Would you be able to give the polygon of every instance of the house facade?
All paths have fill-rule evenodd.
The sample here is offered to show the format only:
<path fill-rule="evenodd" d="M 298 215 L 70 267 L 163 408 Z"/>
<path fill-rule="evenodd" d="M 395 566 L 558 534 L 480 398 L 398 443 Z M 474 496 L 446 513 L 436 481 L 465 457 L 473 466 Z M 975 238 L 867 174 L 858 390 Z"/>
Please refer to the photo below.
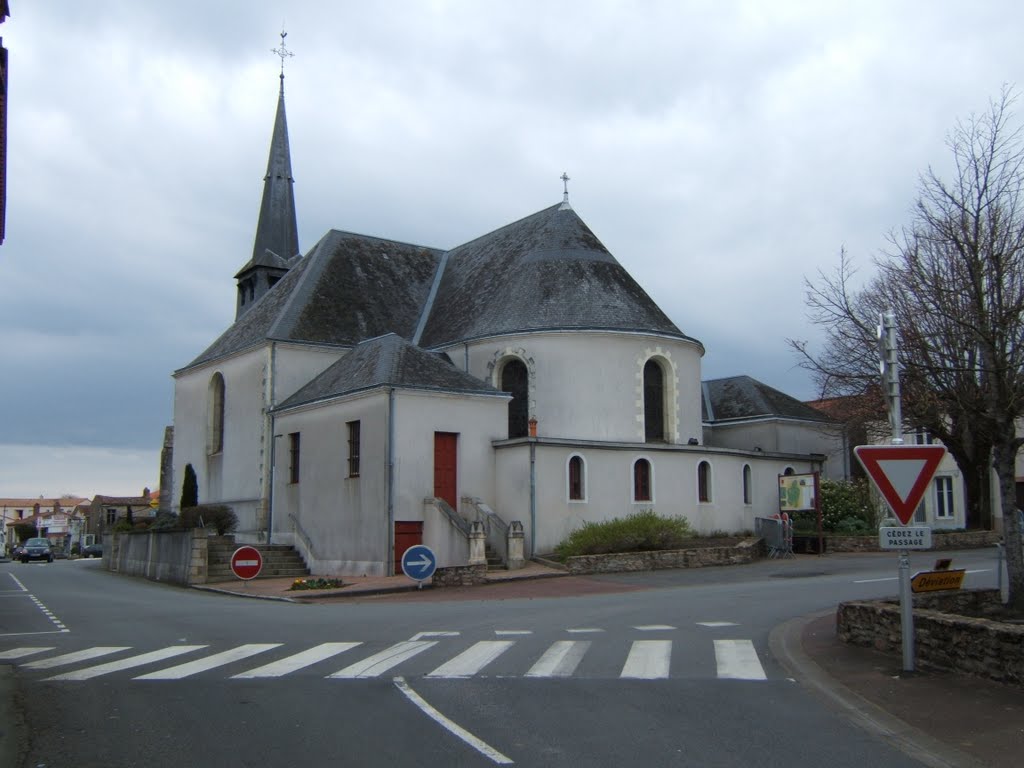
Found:
<path fill-rule="evenodd" d="M 563 197 L 563 201 L 453 248 L 441 249 L 332 230 L 304 255 L 299 255 L 282 86 L 252 258 L 239 273 L 235 323 L 192 361 L 176 372 L 171 487 L 176 501 L 188 465 L 198 476 L 200 503 L 228 503 L 240 518 L 239 539 L 294 544 L 315 574 L 391 574 L 404 547 L 421 541 L 435 550 L 440 565 L 466 564 L 469 554 L 467 531 L 475 522 L 492 532 L 521 525 L 526 555 L 545 553 L 580 525 L 651 509 L 662 515 L 684 516 L 700 533 L 753 531 L 755 518 L 778 512 L 778 475 L 788 472 L 842 473 L 842 430 L 824 415 L 748 377 L 702 383 L 703 346 L 667 317 Z"/>

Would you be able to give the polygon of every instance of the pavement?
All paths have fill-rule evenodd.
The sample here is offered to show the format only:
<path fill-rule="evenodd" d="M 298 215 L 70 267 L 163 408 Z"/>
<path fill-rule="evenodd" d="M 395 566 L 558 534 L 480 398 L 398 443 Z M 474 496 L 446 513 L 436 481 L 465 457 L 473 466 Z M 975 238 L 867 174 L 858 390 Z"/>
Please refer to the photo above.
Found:
<path fill-rule="evenodd" d="M 840 643 L 836 634 L 834 611 L 789 620 L 773 629 L 769 640 L 772 653 L 792 677 L 862 728 L 930 768 L 1018 768 L 1024 759 L 1024 689 L 955 673 L 925 671 L 902 673 L 902 657 Z M 521 570 L 489 572 L 488 584 L 471 587 L 424 588 L 419 594 L 405 594 L 404 599 L 501 599 L 526 596 L 541 597 L 643 589 L 639 587 L 568 575 L 563 571 L 532 562 Z M 321 602 L 342 599 L 371 599 L 419 591 L 419 585 L 404 576 L 385 577 L 345 577 L 343 588 L 323 590 L 292 590 L 293 578 L 271 578 L 209 584 L 194 588 L 256 599 Z M 0 665 L 0 765 L 15 765 L 16 741 L 15 681 L 7 668 Z"/>
<path fill-rule="evenodd" d="M 794 678 L 859 726 L 930 768 L 1019 768 L 1024 760 L 1024 689 L 956 673 L 925 671 L 903 673 L 901 656 L 845 644 L 837 639 L 834 610 L 792 620 L 776 627 L 769 638 L 772 653 Z M 488 584 L 474 587 L 425 588 L 419 595 L 407 594 L 406 599 L 499 599 L 528 596 L 540 597 L 644 589 L 571 575 L 532 561 L 523 570 L 488 572 Z M 334 590 L 291 590 L 294 579 L 258 579 L 247 582 L 216 583 L 196 588 L 253 598 L 315 602 L 378 597 L 416 592 L 420 587 L 404 576 L 384 577 L 344 577 L 345 587 Z"/>

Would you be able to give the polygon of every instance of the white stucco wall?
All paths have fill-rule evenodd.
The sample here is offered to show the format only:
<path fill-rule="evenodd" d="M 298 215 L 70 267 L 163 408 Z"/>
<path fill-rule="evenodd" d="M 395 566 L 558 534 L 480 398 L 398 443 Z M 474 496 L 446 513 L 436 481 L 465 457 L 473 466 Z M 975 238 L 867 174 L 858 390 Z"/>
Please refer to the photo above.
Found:
<path fill-rule="evenodd" d="M 383 575 L 389 573 L 390 534 L 388 522 L 388 393 L 382 389 L 326 403 L 284 412 L 275 416 L 275 431 L 282 435 L 276 453 L 273 511 L 275 540 L 295 544 L 306 556 L 311 572 L 321 575 Z M 455 396 L 435 392 L 395 390 L 394 521 L 424 521 L 423 543 L 435 550 L 439 567 L 466 564 L 469 545 L 454 532 L 447 518 L 424 506 L 424 499 L 433 496 L 434 431 L 458 433 L 458 494 L 493 498 L 494 464 L 491 443 L 507 425 L 505 396 Z M 348 477 L 348 421 L 360 421 L 360 477 Z M 300 433 L 300 483 L 289 483 L 289 433 Z"/>
<path fill-rule="evenodd" d="M 506 357 L 518 357 L 526 363 L 530 381 L 530 415 L 537 417 L 540 436 L 615 441 L 644 440 L 642 375 L 645 362 L 654 356 L 662 363 L 668 401 L 664 419 L 670 442 L 685 444 L 691 437 L 701 440 L 700 346 L 693 342 L 647 334 L 586 331 L 566 331 L 504 336 L 445 348 L 457 367 L 465 368 L 467 351 L 469 372 L 500 389 L 497 373 Z"/>
<path fill-rule="evenodd" d="M 775 452 L 791 454 L 820 454 L 827 457 L 822 467 L 822 476 L 829 479 L 845 479 L 849 469 L 845 458 L 846 448 L 842 426 L 773 418 L 761 420 L 712 425 L 708 432 L 707 443 L 716 447 L 724 447 L 747 451 L 758 449 L 767 452 Z"/>
<path fill-rule="evenodd" d="M 536 553 L 550 552 L 570 532 L 586 522 L 597 522 L 651 508 L 661 516 L 684 516 L 698 533 L 753 531 L 755 516 L 768 517 L 778 512 L 777 476 L 790 466 L 797 472 L 814 471 L 810 463 L 795 457 L 670 447 L 648 444 L 609 446 L 580 443 L 576 445 L 539 441 L 536 447 Z M 497 477 L 496 511 L 507 521 L 518 519 L 523 523 L 528 550 L 534 541 L 531 529 L 530 504 L 529 446 L 525 442 L 500 446 L 496 449 Z M 633 462 L 640 457 L 651 462 L 653 500 L 633 502 Z M 580 455 L 585 463 L 585 502 L 569 501 L 567 480 L 568 462 L 571 455 Z M 697 501 L 697 465 L 703 460 L 711 466 L 710 502 Z M 751 504 L 743 504 L 743 465 L 751 466 Z"/>
<path fill-rule="evenodd" d="M 272 369 L 276 387 L 275 401 L 279 402 L 326 368 L 343 354 L 343 350 L 291 345 L 268 344 L 177 374 L 175 378 L 172 501 L 174 510 L 178 511 L 186 463 L 191 463 L 197 474 L 200 503 L 223 503 L 232 507 L 239 519 L 239 539 L 257 538 L 266 523 L 258 516 L 264 485 L 264 472 L 269 466 L 269 446 L 264 415 L 270 393 L 268 384 Z M 218 372 L 225 381 L 224 445 L 222 451 L 211 456 L 208 451 L 208 424 L 211 399 L 210 383 Z"/>

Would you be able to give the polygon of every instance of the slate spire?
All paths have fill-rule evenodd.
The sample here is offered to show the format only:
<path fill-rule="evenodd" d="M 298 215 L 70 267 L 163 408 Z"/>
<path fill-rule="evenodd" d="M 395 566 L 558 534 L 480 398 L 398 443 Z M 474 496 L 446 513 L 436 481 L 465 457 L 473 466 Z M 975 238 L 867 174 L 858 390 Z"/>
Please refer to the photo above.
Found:
<path fill-rule="evenodd" d="M 286 33 L 282 32 L 282 48 L 273 50 L 282 58 L 279 96 L 270 147 L 262 199 L 254 242 L 252 258 L 235 276 L 238 283 L 238 297 L 236 311 L 236 319 L 246 311 L 286 273 L 300 254 L 297 232 L 296 215 L 284 95 L 284 57 L 293 55 L 283 47 Z"/>

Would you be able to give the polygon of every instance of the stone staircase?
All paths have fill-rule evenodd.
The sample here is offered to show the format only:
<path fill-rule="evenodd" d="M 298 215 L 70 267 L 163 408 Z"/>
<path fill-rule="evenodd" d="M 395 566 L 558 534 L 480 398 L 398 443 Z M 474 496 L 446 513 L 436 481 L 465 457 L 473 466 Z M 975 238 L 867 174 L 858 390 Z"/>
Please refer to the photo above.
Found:
<path fill-rule="evenodd" d="M 507 570 L 507 565 L 489 543 L 485 545 L 485 553 L 488 571 L 503 570 Z"/>
<path fill-rule="evenodd" d="M 309 576 L 309 571 L 301 557 L 293 547 L 285 545 L 252 545 L 259 550 L 263 558 L 263 565 L 259 578 L 299 578 Z M 231 555 L 240 545 L 220 537 L 212 537 L 208 543 L 208 570 L 207 583 L 238 580 L 230 568 Z"/>

